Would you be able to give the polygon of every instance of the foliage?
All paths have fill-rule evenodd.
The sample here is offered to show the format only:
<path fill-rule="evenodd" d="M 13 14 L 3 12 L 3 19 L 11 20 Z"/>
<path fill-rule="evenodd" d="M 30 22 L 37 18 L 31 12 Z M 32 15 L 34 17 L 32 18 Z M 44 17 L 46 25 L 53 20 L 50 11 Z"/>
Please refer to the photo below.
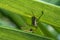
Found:
<path fill-rule="evenodd" d="M 24 40 L 54 40 L 52 39 L 56 40 L 60 40 L 59 39 L 60 36 L 58 36 L 60 32 L 59 27 L 60 29 L 60 7 L 53 5 L 42 2 L 39 2 L 31 0 L 27 1 L 29 0 L 2 0 L 4 1 L 0 0 L 0 12 L 1 16 L 0 14 L 0 19 L 4 21 L 0 22 L 3 23 L 1 22 L 5 23 L 1 26 L 0 27 L 0 31 L 1 35 L 0 33 L 1 37 L 0 35 L 1 40 L 21 40 L 19 39 Z M 31 17 L 33 16 L 33 13 L 38 20 L 39 16 L 41 16 L 42 12 L 43 10 L 43 15 L 37 22 L 37 26 L 36 27 L 31 24 L 31 19 L 32 21 Z M 1 18 L 6 17 L 5 19 L 9 19 L 6 21 Z M 9 22 L 11 22 L 12 20 L 12 24 L 9 24 Z M 32 31 L 29 30 L 32 29 Z M 8 20 L 8 24 L 7 22 Z"/>

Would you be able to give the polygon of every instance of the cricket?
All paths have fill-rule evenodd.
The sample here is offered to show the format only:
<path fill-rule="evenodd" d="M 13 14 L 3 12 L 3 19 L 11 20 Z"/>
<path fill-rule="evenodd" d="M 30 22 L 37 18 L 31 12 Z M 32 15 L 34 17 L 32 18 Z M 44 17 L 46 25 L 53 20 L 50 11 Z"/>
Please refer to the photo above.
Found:
<path fill-rule="evenodd" d="M 32 16 L 33 14 L 31 21 L 32 19 L 32 25 L 36 27 L 37 25 L 37 21 L 40 21 L 38 20 L 42 17 L 43 13 L 43 10 L 42 13 L 38 18 L 39 19 L 36 18 L 32 10 Z"/>
<path fill-rule="evenodd" d="M 32 19 L 31 17 L 32 22 L 32 26 L 35 26 L 37 29 L 37 21 L 39 21 L 39 20 L 43 14 L 43 10 L 42 13 L 38 18 L 38 20 L 36 17 L 33 12 L 32 10 Z M 33 29 L 30 29 L 31 32 L 33 32 Z"/>

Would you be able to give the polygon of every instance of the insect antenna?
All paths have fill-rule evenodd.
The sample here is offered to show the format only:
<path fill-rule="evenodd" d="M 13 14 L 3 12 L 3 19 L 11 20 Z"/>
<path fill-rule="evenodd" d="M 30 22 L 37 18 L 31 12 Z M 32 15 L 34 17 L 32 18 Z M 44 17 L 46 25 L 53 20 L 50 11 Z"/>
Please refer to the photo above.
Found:
<path fill-rule="evenodd" d="M 39 16 L 39 18 L 37 20 L 38 22 L 39 20 L 42 16 L 43 14 L 43 10 L 41 16 Z"/>

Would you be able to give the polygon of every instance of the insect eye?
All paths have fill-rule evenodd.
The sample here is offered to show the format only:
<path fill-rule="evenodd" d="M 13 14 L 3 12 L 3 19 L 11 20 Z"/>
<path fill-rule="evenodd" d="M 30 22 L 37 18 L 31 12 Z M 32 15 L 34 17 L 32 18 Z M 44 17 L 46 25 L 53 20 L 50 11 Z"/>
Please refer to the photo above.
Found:
<path fill-rule="evenodd" d="M 33 31 L 31 28 L 30 31 Z"/>

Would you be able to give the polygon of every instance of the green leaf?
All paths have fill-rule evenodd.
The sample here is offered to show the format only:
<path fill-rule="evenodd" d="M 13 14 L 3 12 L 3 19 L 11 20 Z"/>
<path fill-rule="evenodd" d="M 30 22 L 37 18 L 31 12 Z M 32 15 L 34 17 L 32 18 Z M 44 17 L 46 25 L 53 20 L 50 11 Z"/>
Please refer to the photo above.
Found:
<path fill-rule="evenodd" d="M 14 0 L 10 0 L 8 1 L 8 0 L 3 0 L 3 1 L 0 1 L 0 3 L 1 5 L 0 5 L 0 8 L 3 8 L 21 15 L 24 15 L 25 16 L 31 17 L 32 15 L 31 15 L 31 10 L 34 11 L 36 17 L 39 17 L 40 15 L 39 14 L 41 14 L 41 11 L 43 11 L 44 12 L 44 15 L 41 17 L 40 21 L 42 21 L 42 22 L 46 22 L 46 23 L 56 26 L 56 27 L 60 27 L 60 7 L 54 5 L 51 5 L 43 2 L 36 2 L 36 1 L 30 0 L 28 1 L 28 0 L 16 0 L 14 1 Z M 27 13 L 29 13 L 28 15 Z M 24 12 L 27 12 L 27 13 Z M 33 9 L 33 10 L 32 9 Z M 53 16 L 54 15 L 54 16 Z"/>
<path fill-rule="evenodd" d="M 44 25 L 44 24 L 42 25 L 42 24 L 40 24 L 41 22 L 39 22 L 39 24 L 38 24 L 37 28 L 36 27 L 34 27 L 32 25 L 28 25 L 27 27 L 25 26 L 23 27 L 24 23 L 26 23 L 26 21 L 29 21 L 30 20 L 31 23 L 31 20 L 30 20 L 31 18 L 27 18 L 25 16 L 21 16 L 21 15 L 13 14 L 13 13 L 4 9 L 0 9 L 0 11 L 4 15 L 10 18 L 10 20 L 13 20 L 14 21 L 14 23 L 18 23 L 16 25 L 18 24 L 18 27 L 21 26 L 21 29 L 19 29 L 25 31 L 25 32 L 29 32 L 31 28 L 32 29 L 32 31 L 34 34 L 38 34 L 38 35 L 47 36 L 48 37 L 56 39 L 56 36 L 57 36 L 57 32 L 54 31 L 52 30 L 53 31 L 52 34 L 51 31 L 49 31 L 47 27 L 49 27 L 48 25 Z M 29 20 L 26 20 L 26 19 L 29 19 Z M 56 34 L 53 34 L 53 32 Z M 24 23 L 23 23 L 24 20 Z M 16 19 L 16 18 L 18 18 Z M 24 19 L 24 18 L 26 18 Z M 21 25 L 21 24 L 23 24 Z M 21 19 L 22 18 L 22 19 Z M 22 22 L 21 21 L 22 21 Z M 29 23 L 29 22 L 28 22 Z M 23 28 L 22 27 L 23 27 Z"/>
<path fill-rule="evenodd" d="M 9 20 L 9 19 L 2 15 L 1 11 L 0 14 L 0 26 L 3 27 L 3 26 L 7 27 L 8 25 L 8 28 L 16 28 L 16 25 Z"/>
<path fill-rule="evenodd" d="M 24 32 L 31 32 L 31 34 L 33 31 L 34 34 L 38 34 L 44 36 L 44 35 L 38 26 L 36 30 L 36 27 L 32 26 L 31 22 L 31 18 L 24 16 L 15 14 L 11 12 L 4 9 L 0 9 L 0 11 L 3 15 L 8 17 L 12 22 L 16 24 L 18 29 L 21 30 L 26 31 Z M 30 30 L 31 28 L 32 30 L 32 32 Z"/>
<path fill-rule="evenodd" d="M 39 22 L 38 25 L 39 27 L 45 35 L 46 36 L 52 38 L 57 39 L 57 35 L 59 34 L 52 26 L 45 23 L 43 23 Z"/>
<path fill-rule="evenodd" d="M 51 40 L 51 39 L 43 37 L 38 36 L 31 34 L 20 31 L 16 30 L 17 29 L 12 29 L 0 27 L 0 39 L 3 40 Z"/>
<path fill-rule="evenodd" d="M 9 11 L 14 12 L 12 14 L 8 14 L 8 15 L 10 15 L 10 16 L 13 20 L 16 18 L 15 22 L 16 22 L 17 18 L 22 18 L 22 19 L 20 19 L 17 21 L 18 23 L 15 23 L 19 25 L 24 25 L 24 26 L 27 26 L 25 25 L 27 21 L 27 23 L 30 24 L 30 23 L 28 23 L 28 21 L 27 20 L 22 20 L 23 18 L 22 17 L 19 17 L 17 15 L 20 15 L 25 17 L 28 17 L 29 18 L 29 20 L 31 22 L 30 19 L 32 17 L 32 12 L 31 11 L 33 11 L 34 15 L 38 18 L 39 16 L 41 16 L 42 12 L 43 11 L 44 14 L 43 15 L 40 19 L 39 21 L 47 23 L 48 24 L 52 25 L 57 27 L 60 27 L 60 7 L 59 6 L 56 6 L 51 4 L 48 4 L 43 2 L 38 2 L 33 0 L 4 0 L 2 1 L 2 0 L 0 0 L 0 7 L 1 9 L 6 9 L 6 10 L 9 10 Z M 47 31 L 45 29 L 43 29 L 45 27 L 41 28 L 41 29 L 43 29 L 43 32 L 45 32 L 45 35 Z M 39 30 L 37 30 L 38 32 L 35 33 L 39 33 L 39 30 L 41 31 L 42 34 L 42 31 L 40 29 Z M 27 27 L 30 28 L 30 26 L 29 25 L 26 27 L 27 30 Z M 4 11 L 4 13 L 10 13 L 10 12 L 6 12 Z M 49 35 L 50 34 L 49 32 L 47 33 L 48 34 L 48 36 L 51 36 Z M 21 20 L 21 23 L 18 22 L 18 21 Z M 16 15 L 13 17 L 13 15 Z M 12 15 L 12 14 L 14 14 Z M 28 19 L 26 18 L 26 19 Z M 7 14 L 6 15 L 7 15 Z M 11 16 L 12 16 L 12 17 Z M 41 26 L 41 25 L 40 25 Z M 44 30 L 45 30 L 45 31 Z"/>

